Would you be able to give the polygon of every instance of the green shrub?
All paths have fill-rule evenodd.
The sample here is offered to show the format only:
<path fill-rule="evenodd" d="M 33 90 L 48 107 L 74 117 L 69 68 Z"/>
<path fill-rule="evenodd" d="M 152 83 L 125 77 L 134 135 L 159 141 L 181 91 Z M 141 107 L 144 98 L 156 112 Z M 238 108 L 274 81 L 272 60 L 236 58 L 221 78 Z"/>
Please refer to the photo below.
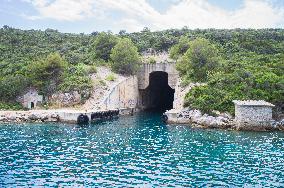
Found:
<path fill-rule="evenodd" d="M 100 85 L 105 86 L 106 86 L 106 82 L 103 80 L 99 80 Z"/>
<path fill-rule="evenodd" d="M 105 80 L 110 81 L 115 81 L 116 77 L 115 78 L 114 74 L 109 74 L 106 78 Z"/>
<path fill-rule="evenodd" d="M 59 84 L 61 84 L 64 78 L 64 74 L 67 69 L 68 65 L 64 58 L 61 57 L 59 53 L 50 53 L 46 58 L 42 59 L 39 60 L 32 63 L 28 66 L 27 73 L 31 81 L 33 86 L 37 88 L 44 94 L 48 96 L 55 92 L 56 91 Z"/>
<path fill-rule="evenodd" d="M 13 100 L 22 92 L 29 86 L 29 80 L 23 75 L 17 74 L 19 75 L 10 75 L 6 76 L 2 79 L 0 79 L 0 100 L 3 101 L 11 101 Z"/>
<path fill-rule="evenodd" d="M 148 61 L 149 64 L 155 64 L 156 63 L 156 59 L 154 57 L 150 57 Z"/>
<path fill-rule="evenodd" d="M 97 69 L 95 65 L 91 65 L 87 66 L 87 72 L 88 74 L 92 74 L 97 73 Z"/>
<path fill-rule="evenodd" d="M 48 102 L 44 102 L 43 101 L 42 106 L 45 110 L 48 110 L 49 108 L 49 103 Z"/>
<path fill-rule="evenodd" d="M 23 106 L 19 103 L 15 102 L 0 102 L 0 110 L 24 110 Z"/>
<path fill-rule="evenodd" d="M 233 62 L 227 61 L 219 71 L 211 75 L 208 79 L 207 86 L 198 87 L 193 89 L 186 95 L 185 102 L 185 106 L 188 106 L 199 109 L 207 113 L 213 110 L 217 110 L 222 112 L 227 111 L 233 114 L 234 112 L 234 106 L 231 100 L 264 100 L 280 106 L 284 104 L 284 68 L 279 73 L 279 69 L 272 69 L 270 61 L 274 58 L 280 58 L 282 57 L 273 57 L 264 64 L 260 62 L 259 56 L 251 56 L 249 59 L 245 57 L 246 53 L 240 58 L 234 57 L 236 58 Z M 277 62 L 279 67 L 281 67 L 281 58 Z"/>
<path fill-rule="evenodd" d="M 103 32 L 96 36 L 96 37 L 92 45 L 94 50 L 95 56 L 97 59 L 102 59 L 107 62 L 108 60 L 109 62 L 110 58 L 111 51 L 116 44 L 117 44 L 118 38 L 114 35 L 110 33 Z"/>
<path fill-rule="evenodd" d="M 126 38 L 124 38 L 119 40 L 119 41 L 114 47 L 111 51 L 111 55 L 110 55 L 112 62 L 112 68 L 115 72 L 128 75 L 135 74 L 137 71 L 139 67 L 140 63 L 140 57 L 138 53 L 138 49 L 137 48 L 130 39 Z"/>
<path fill-rule="evenodd" d="M 88 74 L 87 66 L 83 64 L 77 64 L 79 65 L 69 67 L 68 71 L 65 73 L 64 78 L 62 82 L 59 86 L 59 91 L 63 92 L 67 92 L 78 91 L 81 95 L 81 97 L 86 98 L 88 98 L 88 95 L 89 97 L 92 90 L 93 86 L 92 80 Z"/>
<path fill-rule="evenodd" d="M 102 59 L 95 59 L 94 58 L 93 65 L 100 66 L 110 66 L 110 63 L 109 62 Z"/>
<path fill-rule="evenodd" d="M 186 36 L 181 36 L 178 43 L 172 46 L 169 53 L 171 58 L 175 60 L 176 60 L 185 53 L 188 49 L 190 45 L 190 41 L 188 37 Z"/>
<path fill-rule="evenodd" d="M 179 70 L 182 75 L 186 75 L 191 77 L 193 81 L 207 81 L 208 75 L 210 74 L 218 68 L 221 60 L 221 57 L 219 56 L 217 47 L 209 42 L 209 41 L 203 38 L 197 38 L 189 43 L 189 48 L 185 53 L 177 62 L 177 70 Z"/>

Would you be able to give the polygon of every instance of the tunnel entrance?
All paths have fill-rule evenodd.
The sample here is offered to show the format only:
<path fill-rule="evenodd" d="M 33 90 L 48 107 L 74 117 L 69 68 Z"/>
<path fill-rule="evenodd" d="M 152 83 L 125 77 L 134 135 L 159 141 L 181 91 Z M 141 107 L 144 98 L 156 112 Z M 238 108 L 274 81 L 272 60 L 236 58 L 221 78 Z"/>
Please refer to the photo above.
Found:
<path fill-rule="evenodd" d="M 149 78 L 149 85 L 146 89 L 142 90 L 140 90 L 140 93 L 142 104 L 143 109 L 146 110 L 163 111 L 174 108 L 173 107 L 174 95 L 175 90 L 171 88 L 168 84 L 168 73 L 160 71 L 158 71 L 150 73 Z"/>

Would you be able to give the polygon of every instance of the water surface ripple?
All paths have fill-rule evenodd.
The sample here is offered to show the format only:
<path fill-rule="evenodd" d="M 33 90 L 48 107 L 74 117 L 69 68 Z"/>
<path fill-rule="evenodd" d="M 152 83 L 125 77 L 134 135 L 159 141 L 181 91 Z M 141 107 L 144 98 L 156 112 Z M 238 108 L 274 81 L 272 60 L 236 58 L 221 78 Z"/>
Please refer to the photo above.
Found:
<path fill-rule="evenodd" d="M 188 186 L 201 187 L 205 186 L 210 187 L 216 186 L 225 187 L 249 187 L 253 186 L 278 187 L 284 187 L 284 133 L 278 132 L 263 133 L 192 129 L 187 126 L 172 126 L 161 124 L 159 115 L 142 113 L 131 117 L 125 117 L 108 122 L 103 122 L 85 127 L 81 127 L 73 125 L 55 124 L 0 124 L 0 187 L 31 186 L 42 186 L 55 187 L 59 186 L 86 187 L 90 186 L 103 187 L 113 186 L 118 187 L 183 187 Z"/>

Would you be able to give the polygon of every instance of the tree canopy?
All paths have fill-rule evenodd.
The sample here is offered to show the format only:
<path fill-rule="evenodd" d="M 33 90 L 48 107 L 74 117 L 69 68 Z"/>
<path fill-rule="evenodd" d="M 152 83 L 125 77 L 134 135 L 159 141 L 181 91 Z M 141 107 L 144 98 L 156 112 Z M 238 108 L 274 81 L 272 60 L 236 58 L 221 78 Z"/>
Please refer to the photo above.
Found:
<path fill-rule="evenodd" d="M 181 36 L 178 43 L 172 46 L 169 52 L 171 58 L 175 60 L 176 60 L 186 52 L 189 48 L 190 43 L 190 39 L 186 36 Z"/>
<path fill-rule="evenodd" d="M 57 86 L 62 82 L 64 74 L 67 68 L 67 62 L 57 53 L 52 54 L 48 55 L 46 59 L 36 61 L 28 65 L 27 73 L 28 75 L 32 85 L 47 95 L 49 95 L 56 91 Z"/>
<path fill-rule="evenodd" d="M 114 47 L 111 51 L 111 55 L 110 55 L 112 62 L 112 69 L 116 72 L 123 74 L 135 74 L 139 67 L 140 59 L 137 47 L 133 44 L 131 40 L 127 38 L 122 38 L 124 39 L 120 39 L 119 41 Z"/>
<path fill-rule="evenodd" d="M 98 34 L 93 43 L 94 53 L 95 53 L 95 57 L 99 59 L 103 59 L 104 61 L 108 61 L 110 60 L 110 56 L 112 48 L 117 44 L 118 38 L 110 33 L 107 33 L 103 32 L 99 34 Z"/>
<path fill-rule="evenodd" d="M 234 114 L 234 106 L 232 102 L 234 100 L 265 100 L 274 103 L 280 111 L 283 107 L 284 99 L 284 80 L 283 53 L 278 52 L 273 54 L 267 53 L 269 54 L 256 53 L 254 48 L 249 51 L 241 49 L 234 49 L 238 43 L 231 43 L 224 45 L 217 44 L 208 40 L 200 38 L 198 38 L 189 42 L 189 48 L 178 60 L 177 67 L 183 80 L 183 85 L 187 85 L 190 82 L 202 82 L 207 84 L 203 86 L 194 88 L 186 95 L 184 106 L 200 109 L 208 113 L 212 112 L 213 110 L 226 111 Z M 227 48 L 227 45 L 231 45 L 231 48 Z"/>
<path fill-rule="evenodd" d="M 218 49 L 212 44 L 207 40 L 202 38 L 198 38 L 188 43 L 189 48 L 188 49 L 184 54 L 178 61 L 177 65 L 177 69 L 181 72 L 181 74 L 189 76 L 195 81 L 206 81 L 209 74 L 217 68 L 220 63 L 220 57 L 218 54 Z"/>

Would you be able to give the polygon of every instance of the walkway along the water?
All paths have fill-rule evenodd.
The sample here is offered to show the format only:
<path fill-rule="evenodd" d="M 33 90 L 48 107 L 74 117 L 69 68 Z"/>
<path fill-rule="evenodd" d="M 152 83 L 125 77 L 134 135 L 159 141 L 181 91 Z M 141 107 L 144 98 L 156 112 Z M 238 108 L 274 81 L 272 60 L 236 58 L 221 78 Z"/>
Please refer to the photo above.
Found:
<path fill-rule="evenodd" d="M 135 109 L 127 108 L 123 108 L 119 109 L 115 109 L 95 111 L 95 110 L 90 111 L 70 110 L 66 109 L 50 110 L 40 110 L 18 111 L 0 111 L 0 122 L 53 122 L 76 123 L 90 123 L 90 122 L 102 119 L 107 119 L 120 116 L 123 115 L 132 114 L 134 110 Z"/>

